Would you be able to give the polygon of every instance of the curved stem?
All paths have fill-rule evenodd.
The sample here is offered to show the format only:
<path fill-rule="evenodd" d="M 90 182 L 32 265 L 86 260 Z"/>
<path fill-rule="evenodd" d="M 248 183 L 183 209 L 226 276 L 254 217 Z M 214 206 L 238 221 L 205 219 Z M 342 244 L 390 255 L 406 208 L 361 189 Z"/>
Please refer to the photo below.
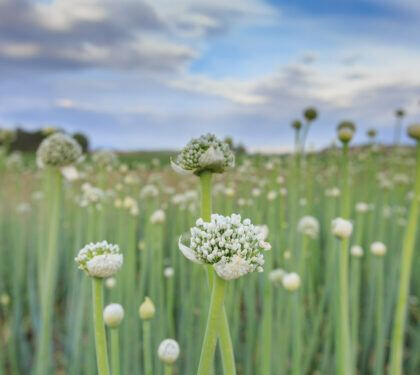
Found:
<path fill-rule="evenodd" d="M 408 223 L 404 238 L 402 253 L 402 259 L 400 267 L 400 275 L 399 286 L 391 345 L 391 360 L 389 373 L 392 375 L 402 375 L 402 369 L 403 346 L 404 336 L 404 331 L 406 316 L 406 310 L 410 279 L 412 261 L 414 249 L 418 216 L 418 208 L 420 196 L 420 142 L 417 142 L 417 161 L 416 168 L 415 191 L 410 210 Z"/>
<path fill-rule="evenodd" d="M 109 369 L 106 336 L 104 323 L 103 318 L 103 280 L 99 278 L 92 278 L 92 286 L 93 302 L 95 334 L 95 343 L 97 360 L 98 374 L 101 375 L 110 375 Z"/>
<path fill-rule="evenodd" d="M 209 310 L 207 324 L 202 348 L 198 370 L 197 375 L 209 375 L 212 367 L 215 349 L 216 347 L 219 329 L 223 320 L 222 317 L 222 311 L 226 287 L 226 281 L 222 279 L 216 274 L 213 275 L 213 284 Z"/>

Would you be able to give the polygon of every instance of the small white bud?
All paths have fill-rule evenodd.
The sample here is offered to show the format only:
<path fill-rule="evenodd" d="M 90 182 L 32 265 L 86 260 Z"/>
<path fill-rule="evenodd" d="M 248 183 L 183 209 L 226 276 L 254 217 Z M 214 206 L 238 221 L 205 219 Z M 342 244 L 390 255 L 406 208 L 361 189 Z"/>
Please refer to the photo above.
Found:
<path fill-rule="evenodd" d="M 372 254 L 376 256 L 384 256 L 386 253 L 387 249 L 385 245 L 381 242 L 376 241 L 378 242 L 372 242 L 370 249 Z"/>
<path fill-rule="evenodd" d="M 289 291 L 293 291 L 297 290 L 300 286 L 301 282 L 300 277 L 297 273 L 292 272 L 283 276 L 282 282 L 285 289 Z"/>
<path fill-rule="evenodd" d="M 167 278 L 172 278 L 174 275 L 174 269 L 171 267 L 166 267 L 164 270 L 164 277 Z"/>
<path fill-rule="evenodd" d="M 105 282 L 105 286 L 109 289 L 111 289 L 115 287 L 116 285 L 116 279 L 113 277 L 109 277 L 111 278 L 107 278 Z"/>
<path fill-rule="evenodd" d="M 112 303 L 112 304 L 107 305 L 104 310 L 103 315 L 104 321 L 107 326 L 111 328 L 115 328 L 119 326 L 122 321 L 124 317 L 124 310 L 122 306 L 121 305 L 116 303 Z"/>
<path fill-rule="evenodd" d="M 351 255 L 358 258 L 362 257 L 364 252 L 362 247 L 358 245 L 353 245 L 350 250 Z"/>
<path fill-rule="evenodd" d="M 160 360 L 166 364 L 171 365 L 178 359 L 180 352 L 179 344 L 175 340 L 171 339 L 164 339 L 160 344 L 158 348 L 158 356 Z"/>

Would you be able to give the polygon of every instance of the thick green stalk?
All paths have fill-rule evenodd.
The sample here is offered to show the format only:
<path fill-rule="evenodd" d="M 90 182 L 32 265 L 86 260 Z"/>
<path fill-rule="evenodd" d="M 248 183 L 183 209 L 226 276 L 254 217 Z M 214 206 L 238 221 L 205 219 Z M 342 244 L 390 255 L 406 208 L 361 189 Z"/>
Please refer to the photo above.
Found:
<path fill-rule="evenodd" d="M 98 374 L 101 375 L 110 375 L 109 369 L 106 336 L 104 323 L 103 316 L 103 280 L 100 278 L 92 278 L 93 309 L 94 318 L 95 338 L 95 342 L 97 362 Z"/>
<path fill-rule="evenodd" d="M 119 335 L 118 328 L 115 328 L 111 329 L 111 374 L 114 375 L 119 375 L 120 373 L 120 367 L 119 346 Z"/>
<path fill-rule="evenodd" d="M 236 370 L 233 347 L 232 344 L 227 315 L 224 306 L 222 306 L 222 315 L 219 333 L 219 339 L 224 373 L 227 375 L 232 375 L 236 374 Z M 200 174 L 201 200 L 201 218 L 205 221 L 209 222 L 211 220 L 212 204 L 212 172 L 204 172 Z M 211 288 L 214 277 L 214 272 L 212 267 L 207 267 L 207 272 L 209 285 Z"/>
<path fill-rule="evenodd" d="M 376 296 L 376 314 L 375 318 L 376 322 L 376 331 L 375 354 L 375 361 L 374 374 L 379 375 L 383 374 L 384 351 L 383 349 L 385 345 L 384 328 L 384 295 L 383 274 L 384 270 L 383 257 L 376 257 L 379 259 L 375 259 L 376 267 L 376 288 L 375 292 Z"/>
<path fill-rule="evenodd" d="M 391 346 L 391 356 L 390 369 L 389 373 L 392 375 L 402 375 L 402 364 L 404 337 L 404 332 L 406 316 L 406 310 L 409 288 L 412 261 L 413 257 L 418 217 L 418 210 L 420 195 L 420 142 L 417 142 L 417 154 L 415 186 L 415 192 L 411 206 L 409 216 L 407 227 L 404 238 L 402 253 L 402 258 L 400 268 L 400 275 L 398 295 L 397 300 Z"/>
<path fill-rule="evenodd" d="M 352 375 L 352 358 L 350 334 L 349 311 L 349 290 L 348 283 L 349 279 L 348 270 L 349 256 L 348 251 L 349 243 L 349 239 L 342 239 L 341 244 L 339 263 L 339 291 L 338 295 L 339 315 L 339 333 L 338 352 L 338 375 Z M 341 164 L 342 178 L 341 217 L 348 220 L 350 213 L 350 202 L 349 179 L 349 156 L 348 158 L 349 148 L 348 143 L 343 143 L 343 152 Z"/>
<path fill-rule="evenodd" d="M 40 291 L 41 307 L 41 321 L 40 330 L 38 334 L 36 359 L 35 374 L 40 375 L 45 375 L 51 371 L 51 356 L 50 349 L 52 333 L 51 321 L 53 316 L 52 312 L 54 305 L 54 295 L 58 263 L 58 251 L 57 247 L 58 243 L 58 235 L 60 219 L 61 185 L 62 184 L 60 171 L 57 169 L 49 169 L 50 185 L 50 189 L 52 196 L 52 203 L 50 207 L 48 233 L 48 245 L 46 257 L 46 262 L 44 266 L 44 274 L 38 275 L 41 280 L 42 290 Z"/>
<path fill-rule="evenodd" d="M 152 363 L 151 342 L 151 322 L 148 320 L 144 320 L 143 323 L 143 347 L 144 361 L 144 365 L 145 375 L 151 375 L 153 374 Z"/>
<path fill-rule="evenodd" d="M 172 369 L 172 365 L 166 364 L 164 366 L 164 375 L 172 375 L 173 373 Z"/>
<path fill-rule="evenodd" d="M 208 317 L 206 329 L 200 357 L 200 360 L 197 375 L 209 375 L 213 365 L 214 355 L 216 347 L 218 335 L 222 321 L 223 304 L 227 283 L 216 274 L 213 274 L 213 284 Z"/>

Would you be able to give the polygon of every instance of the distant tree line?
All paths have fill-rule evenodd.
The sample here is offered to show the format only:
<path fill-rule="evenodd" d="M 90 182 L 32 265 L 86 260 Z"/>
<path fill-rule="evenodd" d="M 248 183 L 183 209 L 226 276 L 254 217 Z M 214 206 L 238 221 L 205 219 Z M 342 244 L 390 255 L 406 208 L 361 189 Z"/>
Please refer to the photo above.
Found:
<path fill-rule="evenodd" d="M 0 145 L 7 145 L 10 151 L 35 152 L 42 141 L 44 139 L 53 133 L 61 130 L 55 128 L 49 127 L 51 128 L 45 128 L 33 131 L 29 131 L 19 128 L 12 130 L 0 130 L 1 135 L 0 138 Z M 72 135 L 75 140 L 79 143 L 83 150 L 85 152 L 89 150 L 89 140 L 87 136 L 83 133 L 77 132 Z"/>

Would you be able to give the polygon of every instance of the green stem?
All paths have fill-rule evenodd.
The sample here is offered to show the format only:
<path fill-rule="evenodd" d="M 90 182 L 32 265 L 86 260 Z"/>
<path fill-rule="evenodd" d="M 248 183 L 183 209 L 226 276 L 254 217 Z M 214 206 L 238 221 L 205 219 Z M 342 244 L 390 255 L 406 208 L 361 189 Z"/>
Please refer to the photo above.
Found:
<path fill-rule="evenodd" d="M 418 208 L 420 196 L 420 142 L 417 142 L 417 159 L 415 185 L 415 192 L 411 206 L 406 232 L 404 238 L 402 253 L 402 258 L 400 268 L 400 279 L 394 323 L 391 346 L 391 356 L 390 369 L 389 373 L 392 375 L 402 375 L 402 365 L 404 333 L 406 314 L 406 310 L 409 288 L 412 261 L 414 250 L 415 241 L 418 216 Z"/>
<path fill-rule="evenodd" d="M 172 365 L 166 364 L 164 366 L 164 375 L 172 375 L 173 371 L 172 370 Z"/>
<path fill-rule="evenodd" d="M 38 375 L 43 375 L 50 372 L 51 361 L 50 348 L 52 332 L 51 322 L 52 318 L 52 313 L 54 305 L 54 295 L 58 263 L 58 249 L 57 249 L 60 218 L 61 186 L 61 175 L 59 170 L 55 169 L 48 170 L 50 189 L 52 196 L 52 203 L 50 207 L 48 233 L 48 246 L 47 250 L 46 263 L 43 268 L 44 274 L 38 275 L 42 288 L 40 292 L 41 306 L 41 325 L 37 342 L 37 348 L 35 372 Z"/>
<path fill-rule="evenodd" d="M 236 369 L 234 355 L 228 320 L 224 306 L 222 306 L 222 316 L 219 331 L 220 348 L 221 352 L 224 374 L 228 375 L 232 375 L 236 374 Z M 210 222 L 212 209 L 212 173 L 206 171 L 200 174 L 201 200 L 201 218 L 205 221 Z M 212 267 L 207 267 L 207 272 L 209 285 L 211 288 L 214 278 L 214 271 Z"/>
<path fill-rule="evenodd" d="M 110 375 L 109 369 L 106 336 L 104 323 L 103 318 L 103 280 L 100 278 L 92 278 L 93 309 L 94 315 L 95 341 L 96 353 L 97 359 L 98 375 Z"/>
<path fill-rule="evenodd" d="M 151 343 L 151 322 L 148 320 L 144 320 L 143 323 L 143 330 L 144 334 L 143 341 L 144 348 L 143 346 L 144 362 L 145 374 L 148 375 L 152 375 L 153 373 L 152 364 Z"/>
<path fill-rule="evenodd" d="M 119 335 L 118 328 L 115 328 L 111 329 L 111 357 L 112 375 L 119 375 L 120 373 L 120 367 L 119 346 Z"/>
<path fill-rule="evenodd" d="M 227 283 L 216 274 L 213 274 L 213 284 L 209 310 L 207 324 L 202 348 L 198 370 L 197 375 L 209 375 L 213 364 L 214 354 L 217 342 L 218 334 L 222 320 L 223 303 Z"/>
<path fill-rule="evenodd" d="M 348 262 L 349 264 L 348 254 L 349 240 L 345 239 L 341 241 L 341 248 L 339 260 L 339 291 L 338 295 L 339 315 L 339 333 L 338 352 L 338 375 L 350 375 L 353 373 L 352 368 L 352 361 L 349 316 L 349 292 L 348 281 L 349 277 Z M 348 143 L 343 143 L 343 152 L 341 168 L 343 174 L 342 179 L 341 215 L 343 219 L 348 219 L 350 214 L 350 202 L 349 179 L 349 156 L 348 158 L 349 148 Z"/>
<path fill-rule="evenodd" d="M 384 266 L 382 256 L 375 260 L 376 266 L 376 318 L 376 330 L 375 363 L 374 374 L 379 375 L 383 374 L 384 350 L 385 341 L 384 332 L 384 319 L 383 315 L 384 305 L 384 299 L 383 292 L 384 294 L 383 277 L 383 270 Z"/>

